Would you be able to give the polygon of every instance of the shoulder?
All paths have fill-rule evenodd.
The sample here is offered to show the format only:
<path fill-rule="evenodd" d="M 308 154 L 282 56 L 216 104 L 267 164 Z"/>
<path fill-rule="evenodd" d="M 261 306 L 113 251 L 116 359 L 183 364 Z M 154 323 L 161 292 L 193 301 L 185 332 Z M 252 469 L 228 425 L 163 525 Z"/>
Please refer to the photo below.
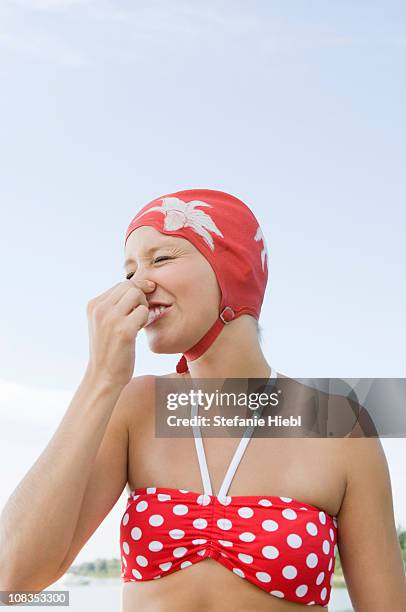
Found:
<path fill-rule="evenodd" d="M 373 475 L 375 481 L 379 478 L 388 477 L 388 467 L 383 447 L 379 438 L 371 437 L 349 437 L 342 440 L 343 456 L 347 469 L 347 481 L 350 488 L 357 484 L 367 475 Z"/>
<path fill-rule="evenodd" d="M 150 408 L 154 406 L 157 381 L 169 378 L 174 378 L 178 377 L 177 373 L 171 373 L 162 375 L 146 374 L 133 377 L 123 389 L 116 407 L 118 408 L 121 416 L 128 425 L 133 425 L 146 417 L 151 412 Z"/>
<path fill-rule="evenodd" d="M 143 414 L 151 399 L 154 390 L 156 377 L 153 375 L 141 375 L 132 378 L 122 390 L 116 405 L 115 410 L 117 417 L 123 420 L 127 426 L 131 424 Z"/>
<path fill-rule="evenodd" d="M 379 437 L 350 437 L 342 440 L 343 453 L 343 457 L 345 461 L 348 487 L 348 493 L 354 495 L 366 478 L 371 478 L 371 481 L 363 484 L 363 488 L 368 485 L 370 488 L 382 486 L 386 488 L 390 485 L 389 470 L 383 447 Z"/>

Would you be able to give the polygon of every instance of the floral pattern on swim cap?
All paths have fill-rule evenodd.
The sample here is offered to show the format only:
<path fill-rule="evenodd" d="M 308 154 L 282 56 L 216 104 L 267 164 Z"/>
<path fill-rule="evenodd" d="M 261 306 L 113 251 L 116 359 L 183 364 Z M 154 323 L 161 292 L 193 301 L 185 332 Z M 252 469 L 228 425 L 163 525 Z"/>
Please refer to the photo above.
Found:
<path fill-rule="evenodd" d="M 168 231 L 172 231 L 180 229 L 184 227 L 190 227 L 203 238 L 211 249 L 214 250 L 214 243 L 210 231 L 222 237 L 224 236 L 217 227 L 209 214 L 196 207 L 212 207 L 208 203 L 197 200 L 188 202 L 187 203 L 176 197 L 164 197 L 160 206 L 152 207 L 138 216 L 141 217 L 145 212 L 158 211 L 164 214 L 164 229 Z"/>

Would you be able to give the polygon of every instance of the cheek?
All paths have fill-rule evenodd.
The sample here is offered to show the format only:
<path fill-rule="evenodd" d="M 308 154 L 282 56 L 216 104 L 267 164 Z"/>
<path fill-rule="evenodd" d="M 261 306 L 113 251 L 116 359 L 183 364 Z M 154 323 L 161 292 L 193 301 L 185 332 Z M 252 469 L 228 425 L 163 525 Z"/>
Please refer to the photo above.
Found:
<path fill-rule="evenodd" d="M 217 314 L 221 299 L 221 292 L 215 275 L 209 264 L 205 265 L 196 265 L 196 261 L 188 265 L 186 261 L 182 266 L 167 266 L 161 280 L 157 280 L 161 287 L 171 295 L 179 308 L 191 310 L 198 313 Z"/>

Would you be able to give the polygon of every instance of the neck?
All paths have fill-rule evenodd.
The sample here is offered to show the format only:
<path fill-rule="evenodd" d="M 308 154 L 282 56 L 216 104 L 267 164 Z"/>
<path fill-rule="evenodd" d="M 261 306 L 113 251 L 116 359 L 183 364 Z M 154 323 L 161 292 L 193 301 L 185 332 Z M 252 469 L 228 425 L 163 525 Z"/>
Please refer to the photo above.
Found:
<path fill-rule="evenodd" d="M 242 315 L 224 327 L 211 346 L 198 358 L 188 363 L 190 377 L 195 378 L 269 378 L 271 373 L 271 367 L 266 360 L 259 343 L 258 337 L 253 318 L 248 315 Z"/>

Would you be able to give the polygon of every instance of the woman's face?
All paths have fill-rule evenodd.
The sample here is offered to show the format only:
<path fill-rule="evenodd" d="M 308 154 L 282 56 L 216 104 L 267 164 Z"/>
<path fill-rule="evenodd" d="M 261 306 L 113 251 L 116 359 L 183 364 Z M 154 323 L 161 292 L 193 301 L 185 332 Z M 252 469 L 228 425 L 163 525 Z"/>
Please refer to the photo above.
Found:
<path fill-rule="evenodd" d="M 157 353 L 183 353 L 193 346 L 207 331 L 218 317 L 221 298 L 221 292 L 214 272 L 208 261 L 192 243 L 181 237 L 166 235 L 149 226 L 142 226 L 133 231 L 128 238 L 125 249 L 125 268 L 127 277 L 135 280 L 140 278 L 153 281 L 156 285 L 154 290 L 146 295 L 149 303 L 159 302 L 170 306 L 161 317 L 144 327 L 151 350 Z"/>

